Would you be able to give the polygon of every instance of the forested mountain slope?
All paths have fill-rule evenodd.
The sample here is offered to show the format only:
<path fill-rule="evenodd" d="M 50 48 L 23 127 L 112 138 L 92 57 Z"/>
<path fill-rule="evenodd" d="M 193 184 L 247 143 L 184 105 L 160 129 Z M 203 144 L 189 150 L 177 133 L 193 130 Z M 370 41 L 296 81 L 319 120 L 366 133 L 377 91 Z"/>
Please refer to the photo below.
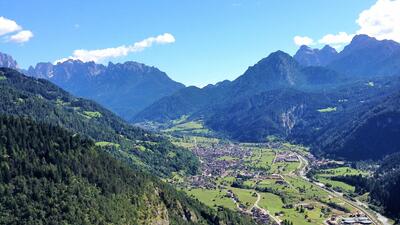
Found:
<path fill-rule="evenodd" d="M 221 82 L 215 85 L 209 85 L 201 89 L 194 87 L 190 87 L 180 90 L 174 94 L 161 99 L 136 115 L 133 121 L 137 122 L 144 121 L 153 121 L 162 122 L 177 119 L 184 115 L 190 115 L 212 110 L 215 107 L 222 105 L 228 106 L 244 99 L 260 94 L 264 92 L 287 89 L 310 90 L 320 90 L 329 89 L 339 83 L 345 82 L 345 79 L 338 73 L 327 68 L 317 67 L 304 68 L 289 55 L 281 51 L 277 51 L 248 68 L 244 74 L 240 76 L 232 82 L 227 81 Z"/>
<path fill-rule="evenodd" d="M 227 210 L 215 211 L 190 198 L 154 177 L 136 167 L 128 167 L 94 145 L 93 141 L 84 138 L 59 127 L 22 118 L 0 116 L 0 224 L 129 224 L 220 224 L 237 225 L 253 224 L 249 219 Z"/>
<path fill-rule="evenodd" d="M 172 172 L 179 171 L 190 173 L 194 173 L 197 171 L 198 161 L 192 153 L 184 149 L 174 146 L 170 142 L 159 136 L 128 124 L 118 117 L 95 102 L 75 97 L 46 80 L 33 78 L 25 76 L 15 70 L 4 68 L 0 68 L 0 94 L 2 97 L 0 100 L 0 114 L 16 115 L 33 118 L 34 120 L 47 122 L 55 125 L 59 125 L 76 133 L 82 134 L 92 138 L 100 145 L 105 147 L 118 157 L 131 162 L 140 164 L 147 168 L 152 170 L 161 175 L 167 175 Z"/>
<path fill-rule="evenodd" d="M 370 190 L 370 195 L 373 200 L 379 205 L 383 208 L 384 212 L 392 216 L 393 218 L 397 218 L 397 225 L 400 221 L 400 207 L 399 203 L 400 199 L 400 153 L 396 153 L 391 155 L 387 157 L 380 163 L 380 167 L 375 173 L 373 180 L 373 185 Z M 400 152 L 399 150 L 396 151 Z"/>

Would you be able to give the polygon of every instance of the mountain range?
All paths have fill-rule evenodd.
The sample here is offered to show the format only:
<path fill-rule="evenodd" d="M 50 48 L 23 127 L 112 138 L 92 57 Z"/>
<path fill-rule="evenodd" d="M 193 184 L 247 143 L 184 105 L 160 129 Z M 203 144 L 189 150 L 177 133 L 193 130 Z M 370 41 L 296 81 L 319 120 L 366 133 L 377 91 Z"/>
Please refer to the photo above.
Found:
<path fill-rule="evenodd" d="M 25 74 L 38 78 L 43 78 L 48 80 L 77 96 L 95 100 L 125 119 L 131 119 L 133 115 L 160 98 L 167 96 L 184 87 L 184 85 L 170 79 L 167 74 L 154 67 L 131 61 L 117 64 L 110 63 L 106 66 L 92 62 L 83 62 L 79 60 L 68 60 L 63 62 L 55 64 L 49 63 L 39 63 L 34 67 L 29 67 Z"/>
<path fill-rule="evenodd" d="M 391 133 L 388 137 L 398 136 L 400 132 L 396 127 L 398 123 L 397 113 L 399 106 L 389 107 L 392 112 L 384 115 L 378 113 L 376 108 L 388 98 L 395 102 L 400 89 L 398 65 L 400 51 L 398 43 L 386 40 L 380 41 L 365 35 L 359 35 L 354 37 L 351 43 L 338 53 L 326 45 L 322 50 L 315 50 L 302 46 L 294 57 L 280 51 L 275 52 L 247 69 L 245 73 L 233 81 L 226 81 L 202 88 L 190 87 L 180 90 L 173 95 L 162 98 L 136 115 L 133 122 L 153 121 L 161 123 L 178 119 L 184 116 L 192 120 L 202 121 L 208 127 L 231 138 L 242 141 L 263 141 L 268 136 L 272 135 L 313 146 L 314 151 L 342 157 L 355 159 L 378 158 L 386 154 L 396 151 L 397 141 L 389 141 L 383 137 L 370 144 L 366 144 L 359 148 L 348 150 L 366 136 L 365 129 L 374 124 L 383 124 L 394 129 L 382 129 Z M 375 148 L 382 143 L 386 150 L 376 152 Z M 365 69 L 366 62 L 377 61 L 368 65 L 369 69 Z M 360 137 L 348 136 L 349 134 L 360 135 Z M 368 153 L 360 155 L 360 150 Z M 371 71 L 366 73 L 360 71 Z"/>
<path fill-rule="evenodd" d="M 198 174 L 200 162 L 193 152 L 175 145 L 163 134 L 149 131 L 126 122 L 167 126 L 196 121 L 220 135 L 241 142 L 262 142 L 272 137 L 309 146 L 314 155 L 353 161 L 383 159 L 382 164 L 368 180 L 364 189 L 369 190 L 371 197 L 389 213 L 395 214 L 399 212 L 398 202 L 400 127 L 400 44 L 393 41 L 379 40 L 363 35 L 358 35 L 339 53 L 329 45 L 317 50 L 303 45 L 293 57 L 282 51 L 272 53 L 247 69 L 244 74 L 232 81 L 223 81 L 203 88 L 187 87 L 172 80 L 159 69 L 135 62 L 101 64 L 71 60 L 56 64 L 40 63 L 26 70 L 19 69 L 17 62 L 10 55 L 0 54 L 0 158 L 0 224 L 202 224 L 249 225 L 255 223 L 247 216 L 236 213 L 222 207 L 210 208 L 166 183 L 162 179 Z M 362 176 L 342 178 L 363 180 Z"/>
<path fill-rule="evenodd" d="M 326 46 L 320 50 L 321 49 L 312 49 L 307 46 L 301 46 L 294 56 L 294 59 L 304 66 L 325 66 L 336 71 L 349 76 L 365 77 L 384 76 L 400 75 L 400 44 L 391 40 L 378 40 L 372 37 L 365 35 L 356 35 L 348 45 L 339 53 L 330 46 Z"/>
<path fill-rule="evenodd" d="M 207 127 L 227 137 L 241 141 L 262 141 L 271 135 L 312 146 L 315 153 L 352 159 L 377 158 L 396 151 L 397 142 L 390 137 L 399 135 L 397 127 L 397 105 L 389 107 L 388 102 L 396 102 L 398 97 L 400 68 L 400 43 L 388 40 L 380 40 L 364 35 L 356 35 L 351 42 L 340 52 L 329 46 L 325 46 L 321 49 L 314 49 L 302 45 L 293 57 L 282 51 L 274 52 L 247 69 L 244 74 L 232 81 L 227 80 L 200 88 L 192 86 L 186 87 L 170 79 L 167 75 L 156 68 L 133 62 L 103 65 L 90 62 L 85 63 L 77 60 L 70 60 L 54 65 L 50 63 L 40 63 L 24 72 L 32 76 L 47 79 L 79 96 L 83 96 L 95 100 L 132 123 L 161 123 L 165 124 L 183 118 L 200 121 Z M 391 132 L 373 143 L 359 144 L 367 134 L 368 126 L 381 131 Z M 3 65 L 16 66 L 16 62 L 12 58 L 3 56 Z M 375 147 L 386 146 L 382 151 L 376 152 Z M 383 114 L 382 108 L 392 110 Z M 369 154 L 356 154 L 361 151 Z"/>

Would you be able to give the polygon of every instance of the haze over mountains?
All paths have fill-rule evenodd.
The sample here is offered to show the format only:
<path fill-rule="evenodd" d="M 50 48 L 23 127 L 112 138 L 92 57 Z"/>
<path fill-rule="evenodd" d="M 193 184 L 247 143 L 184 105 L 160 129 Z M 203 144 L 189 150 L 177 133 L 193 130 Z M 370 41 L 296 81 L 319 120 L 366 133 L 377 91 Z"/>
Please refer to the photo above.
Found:
<path fill-rule="evenodd" d="M 400 75 L 400 68 L 399 64 L 400 60 L 400 44 L 391 40 L 384 40 L 380 41 L 366 35 L 356 35 L 353 39 L 350 44 L 345 47 L 341 52 L 337 53 L 336 50 L 329 46 L 326 46 L 320 50 L 318 49 L 312 49 L 307 46 L 301 46 L 294 56 L 294 59 L 304 66 L 325 66 L 334 70 L 352 77 L 357 76 L 383 76 Z"/>
<path fill-rule="evenodd" d="M 170 79 L 165 73 L 154 67 L 151 67 L 140 63 L 134 62 L 117 63 L 117 64 L 110 63 L 106 66 L 92 62 L 85 63 L 78 60 L 69 60 L 55 65 L 51 63 L 38 63 L 35 67 L 31 67 L 27 70 L 27 74 L 34 77 L 47 79 L 77 96 L 88 98 L 97 101 L 122 117 L 126 119 L 131 119 L 133 115 L 160 98 L 167 96 L 184 87 L 184 85 Z"/>

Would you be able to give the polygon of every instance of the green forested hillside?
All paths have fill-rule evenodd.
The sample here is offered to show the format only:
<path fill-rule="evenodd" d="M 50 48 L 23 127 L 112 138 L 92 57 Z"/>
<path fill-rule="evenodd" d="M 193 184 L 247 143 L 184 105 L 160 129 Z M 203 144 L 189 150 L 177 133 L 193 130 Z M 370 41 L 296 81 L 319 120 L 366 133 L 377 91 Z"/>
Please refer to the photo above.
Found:
<path fill-rule="evenodd" d="M 250 220 L 229 211 L 223 210 L 216 212 L 193 200 L 138 168 L 128 167 L 96 147 L 92 141 L 53 125 L 38 123 L 28 119 L 0 116 L 0 224 L 233 224 L 253 224 Z"/>
<path fill-rule="evenodd" d="M 387 157 L 381 162 L 380 167 L 375 173 L 372 184 L 373 184 L 370 191 L 370 195 L 373 200 L 376 204 L 380 205 L 385 213 L 393 217 L 398 219 L 397 225 L 400 221 L 400 207 L 399 203 L 400 199 L 400 192 L 399 194 L 400 186 L 400 153 L 396 153 Z"/>
<path fill-rule="evenodd" d="M 0 114 L 16 115 L 33 118 L 34 120 L 47 122 L 55 125 L 59 125 L 76 133 L 84 134 L 94 139 L 98 144 L 107 148 L 118 157 L 128 161 L 134 161 L 162 175 L 166 175 L 176 171 L 183 171 L 189 173 L 195 173 L 199 163 L 192 153 L 182 148 L 178 148 L 163 138 L 136 127 L 129 125 L 109 111 L 94 102 L 75 97 L 46 80 L 27 77 L 12 69 L 0 68 L 1 81 L 0 79 Z"/>

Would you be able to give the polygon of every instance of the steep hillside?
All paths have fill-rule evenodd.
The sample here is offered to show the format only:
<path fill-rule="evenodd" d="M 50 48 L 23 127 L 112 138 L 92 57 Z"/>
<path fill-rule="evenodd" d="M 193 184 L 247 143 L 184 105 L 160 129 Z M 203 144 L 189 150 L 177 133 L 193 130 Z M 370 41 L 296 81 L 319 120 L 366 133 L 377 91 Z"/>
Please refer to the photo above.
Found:
<path fill-rule="evenodd" d="M 324 150 L 332 155 L 354 160 L 375 159 L 380 159 L 382 156 L 391 154 L 399 151 L 400 141 L 400 96 L 398 91 L 396 94 L 383 98 L 371 106 L 357 112 L 354 117 L 349 117 L 345 120 L 335 120 L 336 124 L 332 123 L 325 133 L 321 135 L 320 144 L 320 151 Z"/>
<path fill-rule="evenodd" d="M 390 155 L 384 158 L 380 163 L 379 169 L 375 172 L 373 177 L 367 181 L 367 188 L 370 193 L 369 195 L 372 203 L 380 208 L 382 212 L 396 220 L 395 224 L 398 224 L 400 221 L 400 206 L 398 203 L 400 200 L 400 154 L 398 149 L 398 153 Z"/>
<path fill-rule="evenodd" d="M 214 130 L 224 133 L 228 136 L 237 140 L 246 141 L 261 141 L 265 140 L 267 136 L 272 135 L 284 138 L 293 132 L 293 129 L 302 129 L 299 127 L 311 127 L 310 123 L 317 123 L 318 109 L 324 106 L 324 101 L 326 97 L 318 94 L 310 94 L 292 89 L 281 89 L 264 92 L 247 98 L 242 98 L 231 104 L 222 104 L 215 107 L 211 112 L 205 113 L 205 124 Z"/>
<path fill-rule="evenodd" d="M 73 94 L 77 96 L 94 100 L 122 117 L 129 120 L 135 113 L 148 106 L 155 101 L 163 97 L 172 94 L 185 86 L 170 79 L 167 74 L 154 67 L 151 67 L 140 63 L 132 62 L 118 63 L 116 64 L 110 63 L 106 66 L 92 62 L 85 63 L 78 60 L 70 60 L 54 65 L 50 63 L 39 63 L 34 67 L 28 69 L 27 74 L 34 77 L 47 79 Z"/>
<path fill-rule="evenodd" d="M 159 174 L 167 175 L 172 172 L 181 171 L 189 173 L 195 173 L 198 165 L 198 161 L 192 153 L 184 149 L 178 148 L 163 138 L 128 124 L 112 113 L 94 102 L 79 98 L 73 96 L 46 80 L 27 77 L 14 70 L 5 68 L 0 68 L 0 94 L 2 97 L 0 100 L 0 114 L 16 115 L 33 118 L 38 121 L 44 121 L 52 124 L 59 125 L 72 131 L 93 138 L 97 144 L 106 148 L 118 157 L 128 161 L 132 161 L 141 164 L 145 167 L 154 171 Z"/>
<path fill-rule="evenodd" d="M 133 224 L 222 224 L 237 225 L 253 224 L 248 218 L 226 210 L 214 211 L 187 196 L 139 169 L 126 166 L 95 146 L 92 141 L 69 132 L 59 127 L 35 122 L 31 120 L 0 116 L 0 224 Z"/>

